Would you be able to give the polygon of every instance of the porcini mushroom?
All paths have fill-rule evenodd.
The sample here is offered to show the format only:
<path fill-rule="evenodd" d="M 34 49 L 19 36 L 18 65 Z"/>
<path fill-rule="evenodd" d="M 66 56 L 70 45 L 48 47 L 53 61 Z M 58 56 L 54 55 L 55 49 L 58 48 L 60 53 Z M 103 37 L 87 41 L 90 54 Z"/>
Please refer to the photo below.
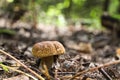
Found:
<path fill-rule="evenodd" d="M 53 65 L 55 58 L 54 60 L 55 56 L 56 55 L 60 55 L 65 53 L 65 48 L 64 47 L 60 42 L 56 41 L 45 41 L 37 43 L 33 46 L 32 51 L 33 56 L 37 57 L 41 59 L 40 64 L 42 66 L 43 66 L 43 64 L 47 64 L 46 65 L 49 70 L 52 66 L 52 63 Z"/>

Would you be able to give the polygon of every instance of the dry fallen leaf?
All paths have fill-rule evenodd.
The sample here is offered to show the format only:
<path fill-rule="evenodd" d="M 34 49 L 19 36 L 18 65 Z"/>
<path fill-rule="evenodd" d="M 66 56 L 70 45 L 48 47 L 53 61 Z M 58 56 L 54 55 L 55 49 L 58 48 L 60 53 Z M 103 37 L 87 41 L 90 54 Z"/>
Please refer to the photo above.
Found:
<path fill-rule="evenodd" d="M 86 43 L 82 42 L 80 43 L 79 44 L 79 51 L 82 52 L 87 53 L 91 53 L 93 50 L 91 43 Z"/>
<path fill-rule="evenodd" d="M 85 80 L 94 80 L 96 79 L 88 78 Z"/>
<path fill-rule="evenodd" d="M 120 59 L 120 48 L 117 48 L 116 51 L 116 57 Z"/>
<path fill-rule="evenodd" d="M 69 42 L 68 41 L 66 45 L 68 45 L 66 46 L 72 49 L 78 50 L 79 51 L 83 53 L 92 53 L 93 52 L 93 48 L 91 43 L 81 42 L 78 44 L 74 43 L 76 42 L 70 41 Z"/>

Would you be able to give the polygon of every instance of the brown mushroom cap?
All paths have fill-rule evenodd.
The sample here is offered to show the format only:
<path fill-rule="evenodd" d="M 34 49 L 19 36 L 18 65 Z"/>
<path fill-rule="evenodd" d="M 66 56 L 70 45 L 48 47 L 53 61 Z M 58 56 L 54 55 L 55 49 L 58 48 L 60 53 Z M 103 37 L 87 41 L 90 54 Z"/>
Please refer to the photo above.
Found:
<path fill-rule="evenodd" d="M 33 46 L 32 51 L 33 56 L 41 58 L 55 55 L 60 55 L 65 53 L 65 49 L 61 43 L 57 41 L 45 41 L 37 43 Z"/>

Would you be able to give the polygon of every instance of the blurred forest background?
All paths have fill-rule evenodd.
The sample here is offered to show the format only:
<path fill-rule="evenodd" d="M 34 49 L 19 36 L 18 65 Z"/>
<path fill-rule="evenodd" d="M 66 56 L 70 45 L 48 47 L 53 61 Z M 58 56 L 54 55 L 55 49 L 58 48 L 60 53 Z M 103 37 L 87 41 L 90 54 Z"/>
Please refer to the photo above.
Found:
<path fill-rule="evenodd" d="M 16 21 L 20 20 L 24 22 L 28 22 L 33 24 L 35 27 L 37 23 L 39 23 L 50 24 L 58 26 L 74 25 L 87 24 L 85 25 L 91 26 L 88 28 L 92 28 L 96 29 L 97 28 L 102 29 L 100 21 L 100 18 L 104 11 L 104 9 L 103 9 L 105 5 L 104 5 L 106 0 L 71 0 L 0 0 L 0 17 L 3 18 L 3 17 L 8 20 L 10 20 L 11 24 L 15 23 Z M 109 1 L 109 7 L 107 12 L 114 17 L 120 18 L 119 12 L 119 8 L 120 4 L 119 5 L 119 0 L 107 0 L 108 3 Z"/>
<path fill-rule="evenodd" d="M 40 72 L 38 68 L 39 66 L 40 65 L 36 66 L 36 58 L 34 58 L 32 54 L 31 56 L 32 50 L 32 48 L 35 43 L 43 41 L 58 41 L 62 43 L 66 50 L 65 54 L 58 58 L 58 63 L 54 64 L 53 66 L 59 70 L 58 73 L 54 71 L 55 69 L 50 74 L 54 79 L 51 80 L 70 80 L 70 78 L 74 77 L 74 75 L 82 71 L 87 70 L 93 67 L 96 67 L 102 64 L 114 61 L 119 59 L 119 63 L 120 61 L 120 0 L 0 0 L 0 50 L 4 50 L 8 52 L 29 67 L 38 73 L 43 74 L 45 73 Z M 87 78 L 91 78 L 90 80 L 120 80 L 120 66 L 118 65 L 113 65 L 113 67 L 111 67 L 108 64 L 109 68 L 105 68 L 97 69 L 97 71 L 93 73 L 94 72 L 87 73 L 82 76 L 79 76 L 77 80 L 88 80 Z M 13 77 L 17 75 L 13 72 L 7 72 L 3 69 L 0 66 L 0 80 L 14 80 Z M 0 64 L 6 62 L 10 62 L 4 64 L 16 65 L 16 63 L 13 63 L 10 58 L 0 55 Z M 28 72 L 20 66 L 19 70 L 26 72 L 27 74 Z M 4 70 L 7 74 L 3 74 Z M 47 76 L 43 76 L 46 80 Z M 6 78 L 10 78 L 11 76 L 11 79 L 4 79 Z M 23 80 L 28 80 L 26 79 L 20 79 Z M 101 71 L 99 70 L 104 70 L 105 71 Z M 51 47 L 50 50 L 52 49 Z"/>

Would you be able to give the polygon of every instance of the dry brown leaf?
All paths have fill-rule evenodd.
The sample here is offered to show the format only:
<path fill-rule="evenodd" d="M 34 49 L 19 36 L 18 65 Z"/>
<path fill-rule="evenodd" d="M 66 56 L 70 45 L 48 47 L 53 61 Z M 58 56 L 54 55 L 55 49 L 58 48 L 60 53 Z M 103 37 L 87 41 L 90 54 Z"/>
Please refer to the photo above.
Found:
<path fill-rule="evenodd" d="M 82 52 L 87 53 L 91 53 L 93 50 L 91 43 L 86 43 L 82 42 L 80 43 L 79 44 L 79 51 Z"/>
<path fill-rule="evenodd" d="M 120 59 L 120 48 L 117 48 L 116 51 L 116 57 Z"/>

